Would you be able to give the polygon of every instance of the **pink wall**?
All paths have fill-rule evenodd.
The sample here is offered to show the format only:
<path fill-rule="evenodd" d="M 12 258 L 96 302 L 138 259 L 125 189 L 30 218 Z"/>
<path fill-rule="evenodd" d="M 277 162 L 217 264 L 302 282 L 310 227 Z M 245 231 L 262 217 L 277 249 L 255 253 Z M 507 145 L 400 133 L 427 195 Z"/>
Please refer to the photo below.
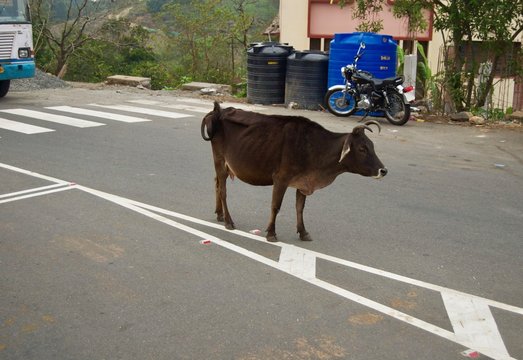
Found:
<path fill-rule="evenodd" d="M 309 5 L 308 36 L 311 38 L 331 38 L 336 33 L 346 33 L 355 32 L 359 22 L 352 19 L 352 5 L 347 5 L 342 10 L 336 2 L 332 6 L 328 0 L 309 0 Z M 407 31 L 406 20 L 394 18 L 391 6 L 384 4 L 383 9 L 379 16 L 382 20 L 384 29 L 380 32 L 383 34 L 392 35 L 396 40 L 411 39 L 413 38 Z M 415 39 L 423 41 L 428 41 L 432 39 L 432 13 L 426 10 L 425 16 L 429 24 L 427 31 L 415 34 Z"/>

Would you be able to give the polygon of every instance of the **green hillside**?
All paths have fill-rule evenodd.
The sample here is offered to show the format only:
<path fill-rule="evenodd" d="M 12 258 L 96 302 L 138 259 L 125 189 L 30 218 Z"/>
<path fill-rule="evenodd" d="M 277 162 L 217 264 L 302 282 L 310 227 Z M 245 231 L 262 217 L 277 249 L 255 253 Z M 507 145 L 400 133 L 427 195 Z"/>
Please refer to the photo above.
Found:
<path fill-rule="evenodd" d="M 101 82 L 109 75 L 118 74 L 152 77 L 153 89 L 174 88 L 188 80 L 227 83 L 240 83 L 245 76 L 246 49 L 251 42 L 268 40 L 263 32 L 278 13 L 279 0 L 97 0 L 57 0 L 49 2 L 33 0 L 32 8 L 37 65 L 42 69 L 70 81 Z"/>

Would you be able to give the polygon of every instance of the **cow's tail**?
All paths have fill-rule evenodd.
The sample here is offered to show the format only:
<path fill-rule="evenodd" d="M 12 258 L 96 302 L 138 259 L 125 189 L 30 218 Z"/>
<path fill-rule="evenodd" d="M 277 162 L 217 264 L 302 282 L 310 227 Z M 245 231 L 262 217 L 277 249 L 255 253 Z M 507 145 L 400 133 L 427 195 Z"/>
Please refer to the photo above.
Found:
<path fill-rule="evenodd" d="M 218 122 L 220 118 L 221 114 L 221 109 L 219 104 L 216 100 L 214 103 L 214 109 L 203 118 L 201 125 L 201 134 L 202 138 L 206 141 L 210 141 L 213 137 L 218 126 Z"/>

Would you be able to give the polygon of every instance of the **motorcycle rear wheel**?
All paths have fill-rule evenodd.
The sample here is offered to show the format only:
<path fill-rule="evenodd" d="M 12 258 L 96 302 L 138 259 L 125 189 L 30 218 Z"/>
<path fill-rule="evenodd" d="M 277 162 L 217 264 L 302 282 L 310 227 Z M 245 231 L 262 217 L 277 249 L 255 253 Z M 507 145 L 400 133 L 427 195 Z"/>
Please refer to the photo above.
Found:
<path fill-rule="evenodd" d="M 389 105 L 385 106 L 384 110 L 385 116 L 390 123 L 394 125 L 400 126 L 405 124 L 409 120 L 410 116 L 410 104 L 405 104 L 403 97 L 403 95 L 395 91 L 387 92 L 387 96 L 389 101 Z"/>
<path fill-rule="evenodd" d="M 344 94 L 344 90 L 334 89 L 327 92 L 325 96 L 325 103 L 328 111 L 337 116 L 346 117 L 352 115 L 357 109 L 356 105 L 356 101 L 353 96 L 349 93 Z"/>

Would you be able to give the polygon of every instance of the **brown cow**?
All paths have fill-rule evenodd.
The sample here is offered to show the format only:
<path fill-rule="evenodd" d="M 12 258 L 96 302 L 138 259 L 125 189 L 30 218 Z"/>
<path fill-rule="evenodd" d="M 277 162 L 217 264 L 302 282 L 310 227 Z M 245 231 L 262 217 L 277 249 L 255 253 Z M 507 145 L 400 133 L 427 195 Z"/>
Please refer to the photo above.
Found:
<path fill-rule="evenodd" d="M 234 229 L 234 225 L 227 206 L 226 197 L 226 181 L 228 176 L 235 177 L 251 185 L 273 185 L 271 215 L 267 230 L 267 241 L 276 241 L 275 220 L 288 186 L 296 188 L 297 231 L 301 240 L 312 240 L 305 229 L 303 221 L 303 212 L 306 196 L 332 183 L 337 176 L 346 171 L 379 179 L 387 174 L 387 170 L 376 155 L 372 141 L 365 135 L 364 130 L 372 131 L 368 125 L 375 124 L 381 130 L 377 122 L 369 121 L 363 125 L 356 126 L 351 133 L 334 133 L 327 130 L 320 125 L 304 117 L 295 116 L 267 115 L 231 108 L 222 109 L 216 101 L 213 110 L 204 117 L 201 126 L 201 134 L 204 140 L 211 141 L 216 175 L 216 212 L 218 221 L 224 221 L 226 229 Z"/>

